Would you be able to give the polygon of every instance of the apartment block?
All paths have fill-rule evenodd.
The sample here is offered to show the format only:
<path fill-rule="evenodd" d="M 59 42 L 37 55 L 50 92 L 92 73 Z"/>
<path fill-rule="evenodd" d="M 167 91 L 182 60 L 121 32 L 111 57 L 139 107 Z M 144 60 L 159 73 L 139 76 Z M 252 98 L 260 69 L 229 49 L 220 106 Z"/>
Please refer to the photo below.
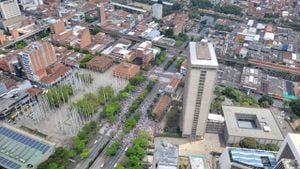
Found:
<path fill-rule="evenodd" d="M 39 41 L 41 42 L 35 42 L 28 46 L 23 52 L 19 53 L 21 64 L 28 78 L 32 80 L 38 81 L 43 78 L 47 76 L 46 68 L 51 65 L 57 62 L 57 58 L 56 56 L 54 47 L 48 42 L 44 41 Z"/>

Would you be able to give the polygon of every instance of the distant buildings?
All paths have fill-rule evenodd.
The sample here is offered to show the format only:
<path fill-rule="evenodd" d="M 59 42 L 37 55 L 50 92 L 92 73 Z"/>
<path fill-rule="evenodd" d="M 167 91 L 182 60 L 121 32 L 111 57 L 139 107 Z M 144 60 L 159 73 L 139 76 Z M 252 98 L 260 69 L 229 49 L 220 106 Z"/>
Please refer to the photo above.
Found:
<path fill-rule="evenodd" d="M 1 17 L 2 19 L 7 20 L 21 15 L 21 12 L 19 7 L 18 4 L 17 0 L 5 0 L 0 2 L 0 7 Z"/>
<path fill-rule="evenodd" d="M 39 5 L 43 5 L 43 3 L 44 5 L 43 0 L 20 0 L 20 4 L 23 8 L 24 9 L 36 9 Z"/>
<path fill-rule="evenodd" d="M 21 26 L 22 23 L 21 23 L 25 18 L 25 17 L 21 15 L 21 13 L 17 0 L 4 0 L 0 2 L 0 12 L 1 16 L 0 27 L 4 29 L 8 29 L 7 28 L 10 30 L 17 27 Z"/>
<path fill-rule="evenodd" d="M 150 67 L 151 63 L 151 62 L 155 57 L 158 52 L 159 51 L 155 49 L 151 41 L 145 41 L 140 44 L 128 54 L 128 59 L 125 60 L 129 61 L 140 60 L 140 63 L 139 63 L 143 68 L 148 69 Z"/>
<path fill-rule="evenodd" d="M 225 133 L 224 131 L 225 140 L 228 145 L 238 143 L 246 137 L 250 137 L 254 138 L 261 144 L 275 144 L 279 146 L 283 141 L 283 136 L 276 122 L 272 113 L 269 109 L 257 108 L 236 107 L 232 106 L 223 106 L 222 108 L 225 120 Z"/>
<path fill-rule="evenodd" d="M 202 138 L 205 133 L 206 125 L 214 88 L 217 77 L 217 73 L 218 65 L 217 58 L 214 49 L 213 45 L 206 40 L 202 40 L 200 43 L 194 42 L 190 42 L 190 55 L 188 59 L 187 75 L 186 80 L 184 92 L 183 111 L 183 118 L 182 133 L 183 137 Z"/>
<path fill-rule="evenodd" d="M 153 17 L 159 20 L 162 18 L 163 14 L 163 5 L 158 3 L 154 3 L 156 4 L 152 5 L 152 17 Z"/>
<path fill-rule="evenodd" d="M 240 80 L 240 86 L 245 90 L 258 93 L 261 94 L 266 94 L 271 96 L 277 99 L 284 100 L 291 100 L 295 99 L 300 96 L 300 91 L 299 82 L 292 82 L 294 81 L 285 80 L 281 78 L 268 75 L 266 72 L 259 69 L 247 67 L 244 67 L 243 70 Z"/>
<path fill-rule="evenodd" d="M 174 35 L 176 35 L 176 36 L 180 33 L 184 31 L 184 29 L 187 25 L 189 18 L 187 13 L 173 13 L 171 14 L 166 16 L 162 18 L 162 22 L 163 22 L 165 28 L 172 27 L 173 27 L 174 31 Z"/>
<path fill-rule="evenodd" d="M 179 156 L 178 147 L 175 146 L 165 141 L 159 140 L 155 140 L 154 145 L 155 143 L 155 147 L 153 161 L 153 169 L 177 169 L 179 164 Z"/>
<path fill-rule="evenodd" d="M 101 4 L 97 4 L 97 16 L 100 24 L 103 25 L 106 23 L 105 7 L 103 2 L 99 3 Z"/>
<path fill-rule="evenodd" d="M 78 25 L 73 27 L 72 30 L 67 30 L 65 29 L 63 21 L 60 20 L 55 22 L 51 25 L 52 35 L 52 39 L 53 41 L 62 45 L 70 46 L 85 49 L 83 48 L 88 48 L 92 43 L 92 37 L 91 37 L 89 29 L 86 27 L 80 26 Z"/>
<path fill-rule="evenodd" d="M 113 74 L 114 76 L 126 79 L 129 79 L 133 77 L 139 73 L 140 71 L 140 66 L 134 64 L 122 62 L 123 63 L 118 64 L 115 68 L 113 72 Z"/>

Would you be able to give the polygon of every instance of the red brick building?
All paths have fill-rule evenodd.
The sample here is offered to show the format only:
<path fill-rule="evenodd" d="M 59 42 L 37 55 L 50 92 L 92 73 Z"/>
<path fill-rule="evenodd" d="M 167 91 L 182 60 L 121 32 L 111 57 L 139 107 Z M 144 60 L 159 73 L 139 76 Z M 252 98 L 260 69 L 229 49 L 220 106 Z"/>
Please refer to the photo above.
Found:
<path fill-rule="evenodd" d="M 134 64 L 122 62 L 123 63 L 121 63 L 115 67 L 114 72 L 113 70 L 113 75 L 117 77 L 123 78 L 125 79 L 129 79 L 133 77 L 139 73 L 140 71 L 140 66 Z"/>
<path fill-rule="evenodd" d="M 94 58 L 87 63 L 87 68 L 93 70 L 101 72 L 104 72 L 110 68 L 113 64 L 113 63 L 112 59 L 108 58 L 109 57 L 98 56 Z"/>

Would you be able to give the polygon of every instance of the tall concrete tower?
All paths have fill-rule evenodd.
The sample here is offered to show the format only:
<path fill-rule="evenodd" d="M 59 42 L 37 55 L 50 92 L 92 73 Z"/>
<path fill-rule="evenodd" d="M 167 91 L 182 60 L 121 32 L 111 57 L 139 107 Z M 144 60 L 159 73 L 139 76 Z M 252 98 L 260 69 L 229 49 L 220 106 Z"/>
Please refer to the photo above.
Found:
<path fill-rule="evenodd" d="M 7 20 L 5 19 L 10 19 L 21 15 L 21 12 L 19 7 L 18 4 L 17 0 L 1 0 L 0 3 L 0 10 L 1 18 Z"/>
<path fill-rule="evenodd" d="M 152 17 L 153 17 L 159 20 L 162 18 L 163 12 L 163 5 L 158 3 L 154 3 L 156 4 L 152 5 L 152 10 L 153 14 L 152 12 Z"/>
<path fill-rule="evenodd" d="M 217 77 L 218 63 L 217 59 L 213 45 L 206 40 L 202 40 L 201 42 L 190 42 L 189 46 L 190 52 L 188 60 L 188 64 L 186 80 L 184 92 L 183 108 L 183 112 L 182 137 L 191 137 L 197 139 L 202 139 L 205 133 L 208 115 L 215 85 L 216 79 Z"/>
<path fill-rule="evenodd" d="M 100 24 L 102 25 L 106 23 L 105 9 L 104 2 L 102 1 L 100 1 L 100 4 L 97 4 L 97 16 Z"/>

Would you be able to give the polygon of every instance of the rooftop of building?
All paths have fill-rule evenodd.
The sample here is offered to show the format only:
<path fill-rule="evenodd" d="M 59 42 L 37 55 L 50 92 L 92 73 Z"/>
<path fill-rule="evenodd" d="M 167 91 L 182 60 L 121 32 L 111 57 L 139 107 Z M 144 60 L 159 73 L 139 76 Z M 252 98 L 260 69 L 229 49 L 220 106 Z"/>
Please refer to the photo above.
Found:
<path fill-rule="evenodd" d="M 53 83 L 60 78 L 65 75 L 69 72 L 70 72 L 71 68 L 67 67 L 60 63 L 56 65 L 55 66 L 48 69 L 47 71 L 52 73 L 46 77 L 42 78 L 40 81 L 45 84 L 51 84 Z"/>
<path fill-rule="evenodd" d="M 197 155 L 197 156 L 195 155 L 191 155 L 193 156 L 189 156 L 189 160 L 191 167 L 191 169 L 206 169 L 206 165 L 205 158 L 202 156 Z"/>
<path fill-rule="evenodd" d="M 154 145 L 155 143 L 154 157 L 155 163 L 163 169 L 176 169 L 179 163 L 179 154 L 178 147 L 167 142 L 163 140 L 155 140 Z"/>
<path fill-rule="evenodd" d="M 140 66 L 134 64 L 122 62 L 122 63 L 119 64 L 115 67 L 114 72 L 119 72 L 127 74 L 136 73 L 139 69 Z"/>
<path fill-rule="evenodd" d="M 97 67 L 101 68 L 105 67 L 110 64 L 112 63 L 112 59 L 111 59 L 107 57 L 102 56 L 98 56 L 96 57 L 95 57 L 86 64 L 89 66 Z"/>
<path fill-rule="evenodd" d="M 153 112 L 157 115 L 155 116 L 160 117 L 162 113 L 167 107 L 170 103 L 171 102 L 171 98 L 170 96 L 165 94 L 166 95 L 161 96 L 158 103 L 156 105 L 153 110 Z"/>
<path fill-rule="evenodd" d="M 256 168 L 273 169 L 276 164 L 276 155 L 274 152 L 262 150 L 249 149 L 239 148 L 227 148 L 227 150 L 230 155 L 230 161 L 233 162 L 252 168 Z"/>
<path fill-rule="evenodd" d="M 51 155 L 53 151 L 53 144 L 39 138 L 31 136 L 24 132 L 6 125 L 0 125 L 0 139 L 1 137 L 0 145 L 1 149 L 0 158 L 0 165 L 8 169 L 24 169 L 28 168 L 32 165 L 34 168 L 45 159 Z"/>
<path fill-rule="evenodd" d="M 244 137 L 249 137 L 265 139 L 279 140 L 283 140 L 284 139 L 280 130 L 276 122 L 272 113 L 269 109 L 259 108 L 238 107 L 232 106 L 222 106 L 222 108 L 225 120 L 227 131 L 229 136 L 230 135 Z"/>
<path fill-rule="evenodd" d="M 1 97 L 0 98 L 0 112 L 2 113 L 6 113 L 7 109 L 8 110 L 19 102 L 24 102 L 24 103 L 29 100 L 28 95 L 28 93 L 24 91 L 19 91 L 13 92 L 15 91 L 12 91 L 8 92 L 5 96 Z"/>
<path fill-rule="evenodd" d="M 290 133 L 289 133 L 287 137 L 288 137 L 292 144 L 294 145 L 295 149 L 299 155 L 300 157 L 300 134 Z"/>
<path fill-rule="evenodd" d="M 212 43 L 211 43 L 206 40 L 202 40 L 199 44 L 199 42 L 191 42 L 189 43 L 190 47 L 190 62 L 192 66 L 203 66 L 218 67 L 218 63 L 214 48 Z"/>
<path fill-rule="evenodd" d="M 169 84 L 167 85 L 173 88 L 177 88 L 177 87 L 179 84 L 181 80 L 182 79 L 177 78 L 173 78 Z"/>

